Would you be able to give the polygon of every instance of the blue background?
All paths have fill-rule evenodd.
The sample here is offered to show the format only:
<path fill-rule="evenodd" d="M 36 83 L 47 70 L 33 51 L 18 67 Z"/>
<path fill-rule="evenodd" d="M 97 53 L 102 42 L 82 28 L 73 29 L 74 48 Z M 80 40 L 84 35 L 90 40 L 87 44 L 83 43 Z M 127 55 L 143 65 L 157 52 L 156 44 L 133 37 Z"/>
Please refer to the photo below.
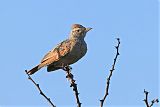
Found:
<path fill-rule="evenodd" d="M 30 69 L 39 63 L 42 57 L 57 44 L 68 37 L 72 24 L 77 23 L 84 25 L 84 26 L 93 28 L 87 35 L 85 39 L 88 45 L 88 52 L 82 59 L 75 64 L 72 65 L 74 77 L 76 80 L 80 94 L 80 100 L 85 107 L 99 106 L 100 102 L 99 101 L 104 94 L 106 83 L 106 78 L 112 65 L 116 51 L 114 47 L 117 43 L 115 38 L 119 37 L 121 39 L 120 52 L 116 65 L 116 70 L 114 71 L 109 90 L 109 95 L 106 101 L 105 105 L 109 105 L 112 107 L 119 106 L 133 107 L 137 106 L 144 107 L 145 105 L 143 101 L 144 97 L 143 89 L 147 89 L 150 93 L 149 96 L 151 100 L 158 97 L 159 80 L 158 61 L 158 6 L 159 2 L 155 0 L 56 0 L 0 0 L 0 62 L 1 66 L 0 83 L 0 106 L 48 106 L 48 102 L 44 98 L 40 96 L 36 88 L 27 78 L 27 76 L 24 71 L 26 69 Z M 67 106 L 75 106 L 75 99 L 72 90 L 69 86 L 69 83 L 65 77 L 65 73 L 61 70 L 55 72 L 47 73 L 45 67 L 31 77 L 40 85 L 42 89 L 52 100 L 58 107 Z"/>

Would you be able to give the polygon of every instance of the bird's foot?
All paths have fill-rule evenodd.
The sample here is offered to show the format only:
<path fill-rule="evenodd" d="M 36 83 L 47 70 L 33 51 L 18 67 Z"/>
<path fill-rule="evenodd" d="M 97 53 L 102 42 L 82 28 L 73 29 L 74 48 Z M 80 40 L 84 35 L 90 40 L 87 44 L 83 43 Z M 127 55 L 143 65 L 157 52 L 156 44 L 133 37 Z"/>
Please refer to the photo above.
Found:
<path fill-rule="evenodd" d="M 69 71 L 73 68 L 71 66 L 67 65 L 66 65 L 61 68 L 65 71 Z"/>

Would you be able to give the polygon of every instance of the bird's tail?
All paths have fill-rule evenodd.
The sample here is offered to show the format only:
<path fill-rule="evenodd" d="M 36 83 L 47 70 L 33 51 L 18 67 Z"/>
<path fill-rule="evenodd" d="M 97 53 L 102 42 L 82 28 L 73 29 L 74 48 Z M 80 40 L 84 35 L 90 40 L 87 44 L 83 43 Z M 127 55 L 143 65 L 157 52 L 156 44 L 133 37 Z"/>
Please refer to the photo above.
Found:
<path fill-rule="evenodd" d="M 27 70 L 27 74 L 31 75 L 38 71 L 40 69 L 38 64 L 37 66 L 28 71 Z"/>

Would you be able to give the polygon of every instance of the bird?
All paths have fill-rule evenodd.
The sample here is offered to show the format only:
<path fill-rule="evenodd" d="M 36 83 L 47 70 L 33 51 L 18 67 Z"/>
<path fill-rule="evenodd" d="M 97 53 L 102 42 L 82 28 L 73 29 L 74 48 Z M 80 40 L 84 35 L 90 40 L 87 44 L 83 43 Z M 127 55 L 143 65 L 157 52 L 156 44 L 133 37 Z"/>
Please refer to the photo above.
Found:
<path fill-rule="evenodd" d="M 47 71 L 49 72 L 54 71 L 59 69 L 63 69 L 63 67 L 70 65 L 77 62 L 80 59 L 86 54 L 87 50 L 87 45 L 84 39 L 86 35 L 86 33 L 92 29 L 93 28 L 87 27 L 87 28 L 83 26 L 80 24 L 73 24 L 71 28 L 71 30 L 68 39 L 65 40 L 60 43 L 54 48 L 47 53 L 42 59 L 39 64 L 27 72 L 28 75 L 32 75 L 33 74 L 39 70 L 44 67 L 47 67 Z"/>

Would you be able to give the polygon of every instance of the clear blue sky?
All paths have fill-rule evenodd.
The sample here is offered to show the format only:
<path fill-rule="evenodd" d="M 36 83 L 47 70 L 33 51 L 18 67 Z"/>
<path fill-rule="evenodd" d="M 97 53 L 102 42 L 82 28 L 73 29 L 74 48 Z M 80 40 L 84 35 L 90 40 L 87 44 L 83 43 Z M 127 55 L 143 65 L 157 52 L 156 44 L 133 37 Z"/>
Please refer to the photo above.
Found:
<path fill-rule="evenodd" d="M 154 98 L 158 97 L 159 80 L 158 61 L 158 1 L 154 0 L 56 0 L 0 0 L 0 51 L 1 67 L 0 84 L 0 104 L 2 107 L 9 106 L 48 106 L 48 102 L 46 102 L 44 98 L 40 96 L 34 85 L 28 80 L 24 70 L 32 68 L 39 63 L 44 54 L 54 47 L 58 43 L 67 38 L 72 24 L 77 23 L 81 24 L 87 27 L 91 27 L 94 29 L 88 33 L 85 39 L 88 45 L 88 51 L 84 58 L 75 64 L 72 65 L 72 73 L 74 74 L 80 94 L 81 105 L 86 107 L 99 106 L 99 99 L 101 99 L 104 93 L 106 82 L 106 76 L 108 76 L 115 54 L 115 50 L 114 46 L 118 43 L 115 38 L 119 37 L 121 40 L 120 51 L 120 55 L 118 58 L 116 68 L 112 77 L 109 92 L 109 96 L 105 105 L 108 105 L 116 107 L 124 106 L 129 107 L 133 107 L 137 106 L 144 107 L 144 102 L 142 101 L 144 97 L 143 89 L 147 89 L 150 93 L 149 96 L 151 101 Z M 69 86 L 69 83 L 65 77 L 65 74 L 61 69 L 56 72 L 47 73 L 45 67 L 32 76 L 46 94 L 59 107 L 67 105 L 71 107 L 71 105 L 75 107 L 75 99 L 72 90 Z"/>

